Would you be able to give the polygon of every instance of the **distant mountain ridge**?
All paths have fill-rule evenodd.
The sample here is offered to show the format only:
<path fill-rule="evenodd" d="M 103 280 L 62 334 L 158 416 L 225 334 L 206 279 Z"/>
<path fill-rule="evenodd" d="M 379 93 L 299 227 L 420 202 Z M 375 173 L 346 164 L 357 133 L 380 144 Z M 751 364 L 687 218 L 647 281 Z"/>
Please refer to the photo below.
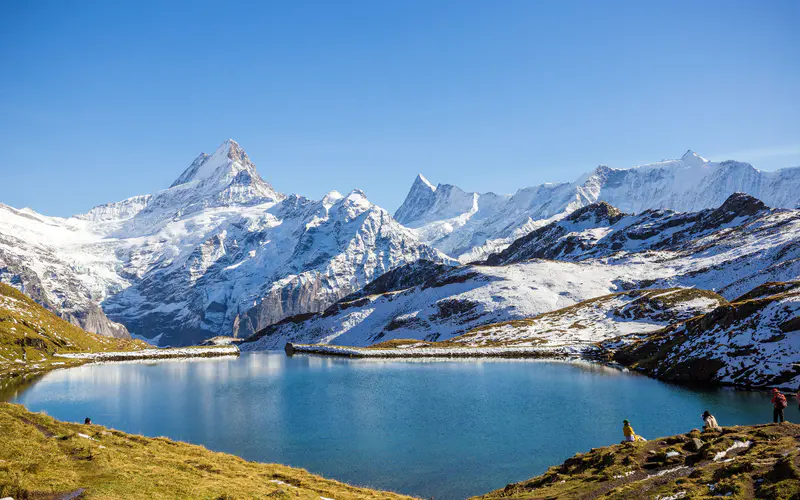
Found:
<path fill-rule="evenodd" d="M 728 196 L 735 191 L 755 192 L 779 207 L 795 207 L 800 189 L 800 168 L 763 173 L 742 162 L 709 162 L 689 151 L 680 159 L 624 170 L 599 167 L 574 183 L 548 184 L 519 190 L 515 195 L 467 193 L 451 185 L 434 186 L 420 175 L 394 218 L 356 189 L 345 195 L 332 191 L 319 201 L 281 193 L 261 178 L 245 151 L 230 139 L 211 154 L 199 154 L 167 189 L 95 207 L 86 213 L 67 218 L 43 216 L 30 209 L 17 209 L 0 204 L 0 282 L 11 284 L 72 323 L 93 332 L 120 337 L 135 333 L 168 345 L 191 344 L 216 335 L 247 336 L 290 317 L 323 312 L 343 298 L 353 302 L 402 287 L 410 289 L 447 275 L 462 287 L 493 281 L 499 289 L 483 289 L 496 304 L 529 303 L 518 311 L 535 314 L 617 290 L 621 283 L 650 280 L 665 289 L 674 286 L 671 276 L 681 276 L 679 285 L 725 287 L 723 294 L 745 291 L 760 279 L 750 271 L 758 269 L 773 280 L 790 280 L 797 265 L 796 211 L 771 209 L 751 196 Z M 590 260 L 603 268 L 603 278 L 566 299 L 549 284 L 547 293 L 524 284 L 526 274 L 536 268 L 525 260 L 542 258 L 574 262 Z M 629 277 L 615 266 L 624 253 L 645 255 L 664 276 L 647 271 Z M 475 280 L 450 257 L 487 264 L 516 266 L 508 271 L 488 270 Z M 686 256 L 707 254 L 710 246 L 729 256 L 730 262 Z M 754 268 L 752 256 L 742 251 L 759 248 L 763 257 Z M 769 236 L 771 243 L 758 247 L 758 234 Z M 515 295 L 499 283 L 507 279 L 514 283 Z M 434 303 L 451 292 L 437 288 Z M 716 212 L 705 208 L 719 198 Z M 453 312 L 434 310 L 439 319 Z M 686 215 L 672 211 L 700 208 Z M 463 329 L 446 327 L 447 336 Z M 557 264 L 545 272 L 559 273 Z"/>
<path fill-rule="evenodd" d="M 800 166 L 771 172 L 760 171 L 747 163 L 733 161 L 711 162 L 688 150 L 681 158 L 627 169 L 617 169 L 602 165 L 573 183 L 547 184 L 520 189 L 513 195 L 500 195 L 493 193 L 467 193 L 453 185 L 441 184 L 434 186 L 420 175 L 414 182 L 403 204 L 395 213 L 395 219 L 416 231 L 421 240 L 464 262 L 478 260 L 503 249 L 517 238 L 592 203 L 604 201 L 625 212 L 638 213 L 651 209 L 669 209 L 681 212 L 693 212 L 721 205 L 729 195 L 735 192 L 747 193 L 774 208 L 796 208 L 800 202 Z"/>

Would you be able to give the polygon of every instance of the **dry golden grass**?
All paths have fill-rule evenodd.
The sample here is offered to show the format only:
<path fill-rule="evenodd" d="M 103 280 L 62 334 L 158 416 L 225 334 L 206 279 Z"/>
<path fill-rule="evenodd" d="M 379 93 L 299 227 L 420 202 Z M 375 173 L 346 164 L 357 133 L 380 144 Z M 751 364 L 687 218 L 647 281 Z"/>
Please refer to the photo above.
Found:
<path fill-rule="evenodd" d="M 80 499 L 194 499 L 289 498 L 320 500 L 321 496 L 338 500 L 359 499 L 398 499 L 410 497 L 348 485 L 314 475 L 304 470 L 281 465 L 250 462 L 229 454 L 213 452 L 203 447 L 174 441 L 164 438 L 147 438 L 107 429 L 101 426 L 64 423 L 45 415 L 30 412 L 20 405 L 0 402 L 0 497 L 11 496 L 17 500 L 55 498 L 59 495 L 85 489 Z"/>

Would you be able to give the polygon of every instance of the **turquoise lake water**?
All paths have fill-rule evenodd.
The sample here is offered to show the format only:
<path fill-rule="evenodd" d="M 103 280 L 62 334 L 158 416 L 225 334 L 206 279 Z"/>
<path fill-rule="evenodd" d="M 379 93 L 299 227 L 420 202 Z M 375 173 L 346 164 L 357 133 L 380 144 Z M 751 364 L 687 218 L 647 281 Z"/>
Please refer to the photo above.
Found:
<path fill-rule="evenodd" d="M 51 372 L 30 385 L 0 393 L 0 397 L 63 420 L 81 422 L 89 415 L 95 423 L 132 433 L 174 438 L 259 461 L 285 463 L 345 482 L 441 500 L 458 499 L 480 494 L 539 474 L 577 452 L 621 441 L 621 420 L 628 418 L 638 434 L 651 438 L 685 432 L 702 425 L 700 414 L 708 408 L 722 425 L 771 422 L 772 407 L 766 394 L 728 390 L 698 391 L 659 382 L 646 377 L 590 363 L 499 359 L 424 361 L 364 360 L 259 352 L 231 358 L 95 365 Z"/>

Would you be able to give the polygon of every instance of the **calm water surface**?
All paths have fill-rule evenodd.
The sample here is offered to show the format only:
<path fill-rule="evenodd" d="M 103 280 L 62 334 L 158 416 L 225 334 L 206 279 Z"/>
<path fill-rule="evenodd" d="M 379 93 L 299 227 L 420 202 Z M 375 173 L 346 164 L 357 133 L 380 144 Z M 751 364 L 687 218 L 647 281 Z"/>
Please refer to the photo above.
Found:
<path fill-rule="evenodd" d="M 641 376 L 587 363 L 496 360 L 423 361 L 361 360 L 248 352 L 238 358 L 96 365 L 51 372 L 32 384 L 0 392 L 0 397 L 66 421 L 81 422 L 89 415 L 94 423 L 149 436 L 166 436 L 259 461 L 285 463 L 345 482 L 438 499 L 461 499 L 532 477 L 577 452 L 621 441 L 621 420 L 629 418 L 638 434 L 651 438 L 684 432 L 701 425 L 700 413 L 709 408 L 722 425 L 762 423 L 771 419 L 771 406 L 765 394 L 726 390 L 702 392 L 669 385 Z"/>

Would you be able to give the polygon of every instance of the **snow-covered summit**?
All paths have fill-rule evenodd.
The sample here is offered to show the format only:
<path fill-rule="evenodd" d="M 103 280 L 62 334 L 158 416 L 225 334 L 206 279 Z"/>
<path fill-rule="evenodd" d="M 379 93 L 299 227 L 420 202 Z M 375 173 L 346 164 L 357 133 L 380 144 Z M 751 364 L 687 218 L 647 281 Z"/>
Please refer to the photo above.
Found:
<path fill-rule="evenodd" d="M 581 207 L 603 200 L 627 213 L 640 213 L 649 209 L 665 208 L 680 211 L 696 211 L 718 206 L 733 192 L 742 192 L 754 196 L 772 207 L 791 208 L 798 206 L 800 187 L 800 168 L 789 168 L 772 172 L 759 171 L 748 163 L 732 161 L 713 162 L 688 149 L 680 158 L 622 169 L 601 165 L 572 183 L 547 184 L 521 189 L 512 195 L 465 193 L 455 186 L 441 184 L 435 188 L 421 176 L 417 177 L 405 201 L 395 214 L 397 220 L 416 231 L 421 240 L 463 261 L 480 260 L 489 254 L 503 249 L 516 239 Z"/>
<path fill-rule="evenodd" d="M 186 183 L 196 181 L 200 181 L 209 177 L 216 171 L 221 168 L 236 172 L 245 169 L 255 174 L 255 167 L 250 161 L 247 155 L 241 148 L 237 142 L 232 139 L 228 139 L 220 145 L 212 155 L 201 153 L 185 171 L 172 183 L 171 188 Z"/>
<path fill-rule="evenodd" d="M 690 149 L 691 150 L 687 150 L 681 158 L 681 161 L 688 165 L 700 165 L 708 163 L 708 160 L 702 157 Z"/>

